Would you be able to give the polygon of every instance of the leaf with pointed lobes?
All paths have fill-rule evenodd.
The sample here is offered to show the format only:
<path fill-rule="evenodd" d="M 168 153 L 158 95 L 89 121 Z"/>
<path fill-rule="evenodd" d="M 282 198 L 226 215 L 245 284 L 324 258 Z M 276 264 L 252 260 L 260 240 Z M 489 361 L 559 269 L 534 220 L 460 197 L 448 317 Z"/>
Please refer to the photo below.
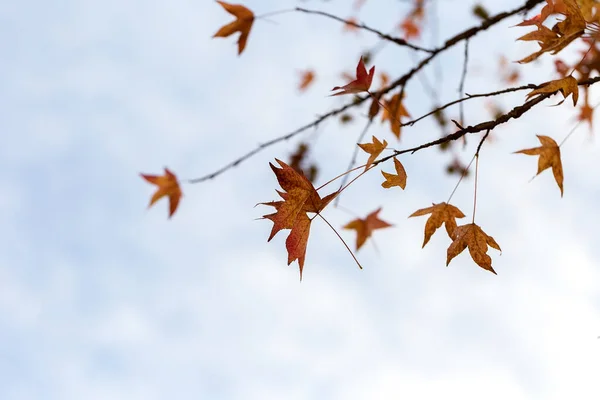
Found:
<path fill-rule="evenodd" d="M 396 186 L 398 186 L 404 190 L 406 186 L 407 176 L 406 172 L 401 162 L 396 158 L 394 158 L 394 163 L 396 174 L 393 174 L 382 171 L 381 172 L 386 180 L 386 181 L 381 184 L 383 188 L 390 188 Z"/>
<path fill-rule="evenodd" d="M 313 70 L 309 69 L 301 72 L 300 83 L 298 87 L 299 91 L 303 92 L 304 91 L 312 84 L 315 78 L 315 73 Z"/>
<path fill-rule="evenodd" d="M 562 104 L 567 97 L 572 94 L 573 104 L 575 106 L 577 102 L 579 93 L 578 90 L 578 83 L 576 79 L 572 76 L 567 76 L 560 79 L 554 80 L 544 83 L 538 88 L 527 94 L 527 99 L 537 95 L 549 93 L 553 93 L 559 91 L 563 94 L 564 99 L 557 104 L 558 105 Z"/>
<path fill-rule="evenodd" d="M 469 247 L 469 252 L 474 262 L 484 269 L 496 274 L 492 266 L 492 261 L 489 255 L 487 255 L 488 245 L 493 248 L 501 251 L 500 247 L 494 239 L 494 238 L 488 235 L 475 223 L 471 223 L 457 227 L 455 231 L 455 237 L 453 241 L 447 249 L 447 261 L 446 265 L 448 266 L 451 260 L 462 252 L 465 248 Z"/>
<path fill-rule="evenodd" d="M 357 144 L 361 149 L 370 154 L 367 162 L 365 168 L 365 172 L 386 147 L 388 143 L 385 139 L 381 142 L 374 136 L 372 136 L 372 143 Z"/>
<path fill-rule="evenodd" d="M 298 172 L 281 160 L 275 159 L 281 168 L 276 167 L 269 163 L 283 191 L 276 191 L 284 201 L 274 201 L 260 204 L 274 207 L 277 212 L 265 215 L 262 218 L 272 220 L 273 225 L 268 242 L 282 229 L 290 229 L 291 231 L 286 241 L 286 248 L 288 252 L 288 265 L 297 259 L 299 266 L 301 279 L 303 269 L 307 244 L 312 220 L 308 217 L 307 212 L 319 213 L 339 194 L 338 190 L 322 199 L 312 184 L 303 174 Z"/>
<path fill-rule="evenodd" d="M 404 95 L 400 93 L 396 93 L 389 101 L 384 100 L 384 108 L 382 118 L 382 122 L 389 121 L 390 123 L 390 128 L 393 134 L 399 139 L 401 135 L 401 122 L 402 117 L 406 117 L 410 118 L 410 115 L 402 103 Z"/>
<path fill-rule="evenodd" d="M 236 4 L 230 4 L 220 0 L 216 0 L 226 11 L 236 17 L 236 20 L 221 27 L 212 37 L 228 37 L 236 32 L 240 33 L 238 40 L 238 55 L 240 55 L 245 49 L 249 34 L 254 21 L 254 15 L 252 11 L 242 5 Z"/>
<path fill-rule="evenodd" d="M 381 229 L 394 226 L 378 218 L 378 214 L 381 210 L 381 207 L 368 215 L 364 220 L 359 218 L 352 221 L 345 225 L 343 228 L 344 229 L 356 230 L 357 234 L 356 248 L 357 252 L 371 235 L 373 231 L 377 229 Z"/>
<path fill-rule="evenodd" d="M 464 218 L 465 216 L 458 208 L 450 204 L 444 202 L 437 204 L 433 203 L 431 207 L 420 209 L 411 214 L 409 217 L 423 216 L 424 215 L 431 214 L 426 223 L 424 233 L 424 239 L 422 247 L 426 245 L 436 230 L 444 224 L 449 237 L 454 240 L 454 235 L 456 227 L 457 227 L 456 218 Z"/>
<path fill-rule="evenodd" d="M 140 174 L 144 180 L 159 187 L 153 195 L 151 199 L 148 207 L 150 207 L 156 202 L 164 196 L 168 196 L 169 200 L 169 217 L 170 219 L 177 209 L 182 193 L 176 176 L 166 167 L 164 169 L 165 173 L 163 176 Z"/>
<path fill-rule="evenodd" d="M 521 150 L 514 152 L 529 155 L 539 155 L 537 176 L 546 169 L 551 167 L 555 180 L 561 191 L 561 198 L 563 195 L 563 182 L 564 178 L 560 152 L 560 148 L 556 142 L 550 137 L 542 135 L 536 135 L 542 145 L 540 147 Z"/>
<path fill-rule="evenodd" d="M 331 96 L 336 96 L 346 94 L 352 94 L 356 93 L 367 92 L 371 85 L 374 76 L 375 70 L 375 66 L 371 67 L 367 75 L 366 68 L 362 56 L 356 68 L 356 79 L 347 84 L 343 86 L 337 86 L 332 89 L 332 91 L 341 90 L 339 93 L 332 94 Z"/>

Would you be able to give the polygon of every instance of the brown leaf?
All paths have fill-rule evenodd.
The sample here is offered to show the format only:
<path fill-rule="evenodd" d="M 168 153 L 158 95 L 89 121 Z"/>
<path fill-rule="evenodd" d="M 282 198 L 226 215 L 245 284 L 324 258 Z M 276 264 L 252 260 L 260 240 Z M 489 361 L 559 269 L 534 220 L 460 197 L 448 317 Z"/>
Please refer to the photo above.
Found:
<path fill-rule="evenodd" d="M 455 231 L 455 238 L 447 250 L 447 261 L 446 265 L 448 266 L 451 260 L 459 254 L 466 248 L 469 247 L 469 252 L 474 262 L 478 264 L 482 268 L 496 274 L 492 266 L 492 259 L 487 255 L 488 245 L 493 248 L 501 251 L 500 247 L 492 237 L 488 235 L 475 223 L 471 223 L 457 227 Z"/>
<path fill-rule="evenodd" d="M 394 186 L 398 186 L 405 190 L 405 186 L 406 188 L 407 175 L 405 170 L 401 162 L 396 158 L 394 158 L 394 163 L 396 174 L 393 174 L 382 171 L 381 172 L 386 180 L 386 181 L 381 184 L 383 188 L 390 188 Z"/>
<path fill-rule="evenodd" d="M 514 153 L 520 153 L 528 155 L 539 155 L 537 176 L 546 169 L 551 167 L 555 180 L 561 191 L 561 198 L 563 195 L 563 170 L 562 166 L 559 146 L 552 138 L 542 135 L 536 135 L 542 145 L 540 147 L 521 150 Z"/>
<path fill-rule="evenodd" d="M 401 130 L 402 117 L 410 117 L 410 115 L 402 104 L 403 98 L 399 92 L 388 101 L 384 99 L 384 108 L 382 118 L 382 122 L 389 121 L 390 123 L 390 128 L 393 134 L 400 140 Z"/>
<path fill-rule="evenodd" d="M 309 69 L 301 72 L 300 82 L 298 88 L 301 91 L 305 91 L 313 82 L 315 78 L 315 74 L 314 71 Z"/>
<path fill-rule="evenodd" d="M 240 35 L 238 39 L 238 56 L 242 53 L 246 45 L 248 37 L 254 21 L 254 15 L 252 11 L 242 5 L 236 4 L 230 4 L 220 0 L 216 0 L 226 11 L 236 17 L 236 20 L 220 28 L 212 37 L 227 37 L 236 32 L 240 32 Z"/>
<path fill-rule="evenodd" d="M 365 172 L 380 154 L 386 147 L 388 143 L 385 139 L 381 142 L 374 136 L 372 136 L 373 143 L 369 143 L 359 144 L 358 145 L 361 149 L 370 154 L 367 162 L 365 168 Z"/>
<path fill-rule="evenodd" d="M 547 93 L 552 93 L 560 91 L 565 99 L 572 93 L 573 105 L 575 106 L 577 102 L 579 93 L 578 90 L 578 83 L 576 79 L 572 76 L 567 76 L 560 79 L 554 80 L 544 83 L 538 88 L 527 94 L 527 99 L 534 96 Z M 561 104 L 564 100 L 563 100 L 557 104 Z"/>
<path fill-rule="evenodd" d="M 381 211 L 381 207 L 368 215 L 364 220 L 359 218 L 352 221 L 343 227 L 343 229 L 351 229 L 356 230 L 357 234 L 356 248 L 357 252 L 372 234 L 375 229 L 380 229 L 389 227 L 394 226 L 379 219 L 377 215 Z"/>
<path fill-rule="evenodd" d="M 427 244 L 434 232 L 444 224 L 449 237 L 454 240 L 454 232 L 457 226 L 455 219 L 466 217 L 456 206 L 443 202 L 438 204 L 433 203 L 433 206 L 417 210 L 408 217 L 424 216 L 423 215 L 431 214 L 427 221 L 425 226 L 423 247 Z"/>

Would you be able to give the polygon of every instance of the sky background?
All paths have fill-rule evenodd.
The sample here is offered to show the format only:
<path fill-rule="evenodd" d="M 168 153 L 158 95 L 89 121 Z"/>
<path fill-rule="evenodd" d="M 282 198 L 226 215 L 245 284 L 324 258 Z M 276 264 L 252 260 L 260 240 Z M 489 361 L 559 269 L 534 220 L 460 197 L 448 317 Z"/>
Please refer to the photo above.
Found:
<path fill-rule="evenodd" d="M 421 248 L 426 217 L 406 219 L 413 211 L 447 199 L 457 180 L 443 171 L 451 157 L 432 148 L 401 159 L 408 173 L 407 190 L 381 188 L 381 173 L 369 173 L 344 192 L 340 209 L 329 208 L 324 214 L 336 228 L 383 205 L 380 217 L 396 226 L 379 232 L 357 254 L 365 269 L 360 271 L 334 233 L 318 219 L 312 226 L 302 284 L 296 263 L 286 267 L 285 232 L 267 244 L 271 222 L 255 220 L 270 210 L 254 204 L 275 199 L 277 184 L 267 162 L 287 158 L 301 139 L 310 142 L 320 169 L 318 185 L 345 170 L 366 119 L 359 112 L 350 126 L 331 120 L 293 140 L 267 149 L 212 181 L 183 187 L 184 196 L 176 215 L 168 221 L 166 199 L 147 209 L 153 189 L 138 173 L 160 174 L 166 165 L 183 180 L 209 173 L 261 143 L 293 130 L 350 99 L 327 96 L 331 87 L 341 84 L 340 71 L 353 71 L 360 53 L 378 43 L 373 35 L 343 33 L 341 24 L 316 16 L 290 13 L 255 22 L 244 55 L 237 57 L 235 38 L 210 39 L 231 18 L 215 1 L 176 0 L 169 2 L 62 0 L 57 3 L 27 0 L 0 4 L 0 225 L 0 398 L 4 400 L 45 399 L 347 399 L 596 399 L 600 394 L 600 250 L 597 240 L 600 150 L 596 136 L 581 126 L 562 148 L 566 192 L 563 199 L 549 171 L 531 181 L 538 159 L 511 152 L 539 145 L 535 134 L 549 135 L 559 141 L 571 130 L 576 113 L 569 100 L 555 109 L 556 96 L 518 120 L 497 128 L 482 150 L 476 222 L 502 246 L 502 253 L 489 249 L 497 276 L 478 268 L 465 251 L 445 268 L 446 248 L 451 242 L 443 231 L 436 233 L 425 249 Z M 510 28 L 521 20 L 517 16 L 472 39 L 465 93 L 480 93 L 500 89 L 498 56 L 516 60 L 533 52 L 535 45 L 515 42 L 528 28 Z M 470 11 L 472 1 L 438 1 L 439 34 L 422 38 L 427 47 L 477 23 Z M 424 72 L 430 81 L 438 68 L 444 78 L 439 87 L 441 102 L 456 100 L 464 47 L 459 44 Z M 392 30 L 409 6 L 393 0 L 368 0 L 358 18 L 385 31 Z M 379 122 L 369 133 L 387 140 L 392 148 L 408 147 L 437 138 L 441 133 L 431 121 L 424 121 L 404 130 L 400 143 Z M 420 55 L 388 44 L 374 59 L 378 69 L 396 77 L 410 69 Z M 415 117 L 429 111 L 432 103 L 418 78 L 406 87 L 406 108 Z M 554 78 L 551 56 L 521 68 L 522 83 L 540 83 Z M 297 1 L 249 0 L 243 3 L 258 14 L 294 7 Z M 352 1 L 304 1 L 301 5 L 352 16 Z M 462 183 L 452 200 L 471 219 L 473 179 Z M 491 118 L 484 102 L 465 102 L 466 124 L 474 124 Z M 299 69 L 315 68 L 318 80 L 304 95 L 297 92 Z M 505 110 L 524 102 L 524 91 L 498 99 Z M 520 1 L 484 2 L 491 14 L 515 7 Z M 459 155 L 467 164 L 479 140 L 477 135 Z M 339 230 L 346 241 L 354 244 L 354 232 Z"/>

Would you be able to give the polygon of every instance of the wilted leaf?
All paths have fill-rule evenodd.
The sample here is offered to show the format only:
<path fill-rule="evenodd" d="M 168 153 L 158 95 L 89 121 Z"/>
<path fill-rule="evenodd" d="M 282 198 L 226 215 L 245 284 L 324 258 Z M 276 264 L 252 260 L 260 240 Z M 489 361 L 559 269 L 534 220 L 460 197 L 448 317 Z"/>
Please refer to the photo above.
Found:
<path fill-rule="evenodd" d="M 374 76 L 375 70 L 375 66 L 371 67 L 367 75 L 366 68 L 362 56 L 356 68 L 356 79 L 349 83 L 341 87 L 337 86 L 332 89 L 332 91 L 341 90 L 341 92 L 330 95 L 335 96 L 346 94 L 360 93 L 368 91 L 371 85 Z"/>
<path fill-rule="evenodd" d="M 367 162 L 365 168 L 366 171 L 381 153 L 386 147 L 388 143 L 384 139 L 382 143 L 374 136 L 372 136 L 372 143 L 357 144 L 361 149 L 370 154 Z"/>
<path fill-rule="evenodd" d="M 492 237 L 488 235 L 475 223 L 471 223 L 462 226 L 458 226 L 455 230 L 455 238 L 447 250 L 447 261 L 446 265 L 449 265 L 450 261 L 468 247 L 471 256 L 474 262 L 478 264 L 482 268 L 496 274 L 492 266 L 492 259 L 487 255 L 488 245 L 493 248 L 501 251 L 500 247 Z"/>
<path fill-rule="evenodd" d="M 562 198 L 563 192 L 563 170 L 562 166 L 559 146 L 552 138 L 542 135 L 536 135 L 542 145 L 540 147 L 521 150 L 514 153 L 520 153 L 528 155 L 539 155 L 537 176 L 546 169 L 551 167 L 556 182 L 560 189 Z"/>
<path fill-rule="evenodd" d="M 548 93 L 552 93 L 560 91 L 565 99 L 572 93 L 573 105 L 575 106 L 577 102 L 579 93 L 578 90 L 578 83 L 576 79 L 572 76 L 567 76 L 560 79 L 550 81 L 543 84 L 538 88 L 527 94 L 527 98 L 542 94 Z M 564 100 L 563 100 L 557 104 L 561 104 Z"/>
<path fill-rule="evenodd" d="M 398 186 L 405 190 L 406 185 L 407 177 L 406 171 L 400 161 L 396 158 L 394 158 L 394 163 L 396 174 L 386 173 L 388 172 L 381 171 L 386 181 L 381 184 L 385 188 L 390 188 L 394 186 Z"/>
<path fill-rule="evenodd" d="M 455 218 L 464 218 L 466 216 L 455 206 L 444 202 L 437 204 L 434 203 L 432 207 L 417 210 L 408 217 L 424 216 L 423 215 L 431 214 L 427 221 L 425 226 L 423 247 L 427 244 L 434 232 L 444 224 L 449 237 L 454 240 L 454 231 L 457 226 Z"/>

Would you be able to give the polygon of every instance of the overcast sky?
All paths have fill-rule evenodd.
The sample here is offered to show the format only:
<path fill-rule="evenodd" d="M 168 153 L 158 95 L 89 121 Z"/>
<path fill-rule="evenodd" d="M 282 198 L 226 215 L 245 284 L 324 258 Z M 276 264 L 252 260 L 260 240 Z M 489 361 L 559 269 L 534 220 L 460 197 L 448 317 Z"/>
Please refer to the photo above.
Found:
<path fill-rule="evenodd" d="M 598 139 L 581 126 L 562 148 L 566 192 L 562 198 L 549 170 L 530 182 L 537 169 L 537 158 L 511 152 L 538 145 L 536 133 L 560 140 L 572 129 L 575 112 L 569 100 L 559 107 L 555 96 L 520 119 L 498 128 L 482 150 L 476 222 L 502 246 L 502 253 L 489 249 L 497 276 L 476 266 L 466 251 L 445 267 L 448 237 L 442 230 L 421 250 L 426 217 L 406 219 L 413 211 L 447 199 L 457 180 L 443 171 L 451 156 L 433 148 L 402 158 L 409 177 L 406 190 L 381 188 L 382 175 L 375 170 L 351 186 L 341 198 L 342 208 L 325 210 L 325 216 L 337 228 L 382 206 L 380 217 L 395 226 L 378 232 L 357 254 L 365 269 L 360 271 L 335 234 L 319 219 L 313 225 L 301 284 L 296 263 L 286 266 L 285 231 L 267 244 L 271 222 L 255 220 L 271 210 L 254 204 L 276 199 L 277 182 L 267 163 L 276 157 L 286 160 L 300 139 L 310 142 L 320 169 L 318 185 L 345 170 L 365 120 L 363 110 L 348 127 L 334 119 L 287 142 L 269 148 L 212 181 L 183 187 L 184 196 L 177 214 L 168 221 L 166 199 L 147 209 L 154 188 L 139 177 L 139 172 L 160 174 L 165 165 L 184 180 L 207 174 L 267 140 L 289 132 L 351 99 L 327 96 L 331 87 L 343 83 L 339 71 L 353 71 L 360 53 L 378 43 L 374 35 L 343 33 L 340 24 L 321 17 L 291 13 L 256 21 L 243 56 L 238 57 L 234 38 L 210 39 L 231 17 L 215 1 L 177 0 L 171 2 L 66 0 L 58 2 L 27 0 L 0 4 L 0 269 L 0 397 L 4 400 L 49 399 L 255 399 L 368 400 L 407 399 L 592 399 L 600 397 L 600 284 Z M 498 89 L 498 58 L 502 54 L 515 61 L 533 52 L 535 46 L 514 41 L 529 29 L 515 27 L 518 16 L 471 40 L 466 93 L 481 93 Z M 441 0 L 436 11 L 440 33 L 422 39 L 428 47 L 478 22 L 469 12 L 473 1 Z M 441 70 L 440 100 L 445 102 L 457 99 L 464 47 L 457 45 L 426 71 L 429 81 Z M 394 0 L 367 0 L 359 18 L 387 32 L 409 8 Z M 389 141 L 391 148 L 404 148 L 437 138 L 441 133 L 434 123 L 426 121 L 404 130 L 400 143 L 379 123 L 368 133 Z M 374 60 L 378 70 L 397 76 L 409 70 L 421 55 L 388 44 Z M 418 78 L 406 87 L 406 108 L 416 118 L 431 109 L 431 101 Z M 521 68 L 522 83 L 540 83 L 554 78 L 551 56 Z M 462 183 L 451 201 L 472 218 L 473 178 Z M 297 1 L 249 0 L 243 3 L 259 14 L 296 6 Z M 301 4 L 350 17 L 352 1 L 311 1 Z M 466 125 L 490 119 L 484 101 L 465 103 Z M 318 79 L 304 95 L 297 92 L 299 69 L 315 68 Z M 524 102 L 524 91 L 498 99 L 505 110 Z M 492 14 L 519 5 L 519 0 L 487 3 Z M 468 164 L 480 136 L 475 136 L 458 155 Z M 354 232 L 339 230 L 346 241 L 354 244 Z M 458 118 L 458 108 L 451 108 L 447 116 Z"/>

